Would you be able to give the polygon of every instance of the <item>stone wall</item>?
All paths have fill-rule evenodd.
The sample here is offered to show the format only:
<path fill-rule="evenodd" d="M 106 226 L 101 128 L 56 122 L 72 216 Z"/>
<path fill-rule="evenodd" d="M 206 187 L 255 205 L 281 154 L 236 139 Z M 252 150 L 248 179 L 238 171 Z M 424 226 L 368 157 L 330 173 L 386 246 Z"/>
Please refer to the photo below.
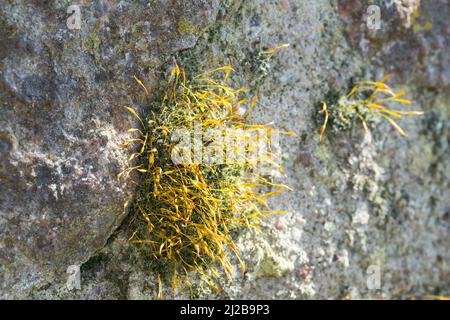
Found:
<path fill-rule="evenodd" d="M 274 122 L 277 128 L 296 132 L 300 138 L 287 138 L 282 141 L 284 165 L 287 177 L 283 182 L 291 186 L 294 191 L 272 198 L 272 208 L 286 210 L 287 214 L 267 219 L 264 223 L 265 237 L 244 231 L 235 236 L 248 268 L 247 273 L 223 284 L 220 293 L 214 293 L 201 282 L 195 283 L 194 298 L 280 298 L 407 297 L 449 293 L 449 213 L 450 207 L 449 116 L 450 112 L 448 89 L 450 83 L 448 1 L 375 1 L 381 8 L 380 30 L 368 30 L 365 17 L 369 3 L 365 1 L 241 0 L 216 1 L 212 0 L 81 1 L 81 29 L 70 30 L 67 26 L 69 1 L 6 1 L 0 3 L 0 249 L 0 298 L 153 298 L 157 289 L 156 276 L 145 271 L 147 262 L 127 240 L 130 234 L 125 203 L 133 195 L 133 183 L 115 178 L 126 164 L 127 152 L 119 147 L 136 120 L 123 107 L 132 106 L 143 112 L 157 95 L 164 72 L 175 60 L 191 71 L 231 64 L 236 71 L 231 80 L 237 85 L 248 84 L 250 93 L 258 95 L 259 101 L 251 117 L 254 122 Z M 320 144 L 318 137 L 318 103 L 332 92 L 345 93 L 354 79 L 376 79 L 391 72 L 391 85 L 408 92 L 408 98 L 415 101 L 414 109 L 424 111 L 426 115 L 405 120 L 402 126 L 410 135 L 402 138 L 385 123 L 366 134 L 360 125 L 350 132 L 327 136 Z M 67 269 L 70 265 L 81 266 L 81 289 L 69 290 L 66 285 Z M 288 42 L 290 47 L 280 51 L 267 66 L 256 59 L 258 52 Z M 381 288 L 368 288 L 367 282 L 374 270 L 380 270 Z M 151 95 L 144 99 L 132 76 L 142 79 Z M 185 297 L 187 293 L 165 290 L 164 298 Z"/>

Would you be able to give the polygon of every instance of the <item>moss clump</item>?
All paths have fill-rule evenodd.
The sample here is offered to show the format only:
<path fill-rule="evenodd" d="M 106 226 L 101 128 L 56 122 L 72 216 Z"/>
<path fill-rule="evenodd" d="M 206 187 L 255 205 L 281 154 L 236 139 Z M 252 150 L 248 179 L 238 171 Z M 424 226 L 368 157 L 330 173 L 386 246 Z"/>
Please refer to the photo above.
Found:
<path fill-rule="evenodd" d="M 326 101 L 322 101 L 322 108 L 320 113 L 324 115 L 323 124 L 320 131 L 320 141 L 322 139 L 328 124 L 334 132 L 344 131 L 352 128 L 356 121 L 360 121 L 366 131 L 369 131 L 369 125 L 378 123 L 380 120 L 384 119 L 390 123 L 402 136 L 407 136 L 401 127 L 397 124 L 396 120 L 400 120 L 406 115 L 420 115 L 424 113 L 417 111 L 400 111 L 391 109 L 389 105 L 394 103 L 410 105 L 412 102 L 403 98 L 404 92 L 397 93 L 384 82 L 385 78 L 378 82 L 372 81 L 365 81 L 359 82 L 352 88 L 348 94 L 339 98 L 333 103 L 328 106 Z"/>
<path fill-rule="evenodd" d="M 178 32 L 182 35 L 192 34 L 196 32 L 197 31 L 194 25 L 187 21 L 186 19 L 182 18 L 178 23 L 177 28 Z"/>
<path fill-rule="evenodd" d="M 191 271 L 199 273 L 206 282 L 215 288 L 217 280 L 224 274 L 231 278 L 233 267 L 230 254 L 237 258 L 243 271 L 245 267 L 230 233 L 241 227 L 259 230 L 258 225 L 264 215 L 273 213 L 265 199 L 288 188 L 284 185 L 274 183 L 258 169 L 267 168 L 283 172 L 272 149 L 276 131 L 269 124 L 259 125 L 246 123 L 245 118 L 256 102 L 256 98 L 249 100 L 243 97 L 243 88 L 231 88 L 226 83 L 233 68 L 225 66 L 200 74 L 188 80 L 184 70 L 175 65 L 171 70 L 161 104 L 156 111 L 141 117 L 132 109 L 128 108 L 140 121 L 141 127 L 129 131 L 137 135 L 124 144 L 139 143 L 139 151 L 131 155 L 130 160 L 137 159 L 138 165 L 126 169 L 121 175 L 134 171 L 140 174 L 139 188 L 133 208 L 134 220 L 134 231 L 130 238 L 131 242 L 140 246 L 147 256 L 154 259 L 154 265 L 164 266 L 158 275 L 158 281 L 166 279 L 176 288 L 181 282 L 191 288 L 188 276 Z M 272 189 L 263 194 L 256 190 L 264 187 Z M 243 115 L 238 112 L 245 105 L 249 106 Z M 204 134 L 201 140 L 197 139 L 200 134 Z M 146 90 L 142 83 L 137 80 L 140 85 Z"/>

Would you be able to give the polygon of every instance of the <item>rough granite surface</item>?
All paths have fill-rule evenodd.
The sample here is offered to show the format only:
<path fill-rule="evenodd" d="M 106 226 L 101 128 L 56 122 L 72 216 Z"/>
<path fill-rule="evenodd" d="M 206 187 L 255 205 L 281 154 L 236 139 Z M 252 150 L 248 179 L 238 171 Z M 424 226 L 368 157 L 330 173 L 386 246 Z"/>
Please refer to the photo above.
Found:
<path fill-rule="evenodd" d="M 68 1 L 28 1 L 4 0 L 0 7 L 0 298 L 43 299 L 153 299 L 157 293 L 156 276 L 148 272 L 147 261 L 127 240 L 130 234 L 125 203 L 133 194 L 133 183 L 116 180 L 129 154 L 119 146 L 130 128 L 137 125 L 124 106 L 133 106 L 143 112 L 159 87 L 163 74 L 175 59 L 190 72 L 230 63 L 236 71 L 232 78 L 236 85 L 248 85 L 250 94 L 258 94 L 258 103 L 251 116 L 252 122 L 274 122 L 279 129 L 297 132 L 299 137 L 282 139 L 283 163 L 287 177 L 281 181 L 294 190 L 271 199 L 272 208 L 287 210 L 286 214 L 268 218 L 263 225 L 266 236 L 243 231 L 235 236 L 248 270 L 243 276 L 236 267 L 235 279 L 221 284 L 221 292 L 213 292 L 199 280 L 194 287 L 194 298 L 290 299 L 345 298 L 402 298 L 449 294 L 450 278 L 450 120 L 449 1 L 261 0 L 79 1 L 82 15 L 80 30 L 69 30 L 66 25 Z M 405 90 L 425 116 L 408 118 L 401 124 L 409 136 L 401 137 L 385 122 L 367 133 L 358 124 L 351 132 L 329 135 L 319 143 L 319 102 L 331 93 L 345 94 L 353 80 L 378 78 L 391 72 L 390 85 Z M 365 21 L 369 4 L 381 6 L 380 30 L 368 29 Z M 66 284 L 68 266 L 81 266 L 81 288 L 70 290 Z M 266 65 L 256 58 L 259 52 L 283 43 L 290 43 Z M 137 96 L 142 92 L 133 79 L 134 74 L 144 82 L 151 94 L 145 101 Z M 186 292 L 165 290 L 164 299 L 189 297 Z M 380 286 L 370 286 L 374 270 L 379 270 Z"/>

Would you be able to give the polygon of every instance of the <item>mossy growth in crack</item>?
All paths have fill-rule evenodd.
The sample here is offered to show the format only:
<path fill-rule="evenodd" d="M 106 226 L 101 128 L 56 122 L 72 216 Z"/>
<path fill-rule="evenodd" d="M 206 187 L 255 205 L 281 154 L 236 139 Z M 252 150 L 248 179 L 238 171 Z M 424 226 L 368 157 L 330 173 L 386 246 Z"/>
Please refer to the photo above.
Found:
<path fill-rule="evenodd" d="M 265 50 L 258 51 L 256 54 L 249 52 L 246 56 L 247 58 L 245 64 L 250 65 L 250 72 L 253 76 L 253 82 L 252 89 L 258 88 L 271 71 L 271 66 L 270 61 L 273 56 L 278 50 L 289 47 L 289 44 L 283 44 L 277 47 Z"/>
<path fill-rule="evenodd" d="M 414 115 L 423 115 L 422 111 L 409 111 L 392 109 L 392 105 L 409 105 L 413 102 L 404 98 L 405 92 L 401 92 L 397 93 L 385 83 L 387 76 L 379 81 L 360 81 L 355 84 L 346 95 L 338 96 L 335 94 L 329 96 L 330 99 L 321 101 L 321 109 L 319 113 L 323 119 L 322 125 L 320 131 L 320 139 L 321 141 L 328 127 L 335 133 L 348 130 L 354 126 L 355 122 L 360 121 L 365 131 L 369 131 L 369 127 L 377 124 L 383 119 L 389 122 L 401 136 L 406 136 L 406 132 L 396 123 L 405 116 Z"/>
<path fill-rule="evenodd" d="M 246 121 L 247 116 L 256 103 L 256 97 L 249 99 L 245 97 L 245 89 L 227 86 L 227 81 L 233 69 L 229 65 L 210 70 L 191 77 L 175 63 L 168 75 L 167 86 L 159 106 L 141 116 L 133 109 L 127 108 L 140 121 L 140 127 L 129 130 L 134 136 L 124 143 L 124 148 L 137 143 L 139 149 L 128 160 L 138 162 L 123 171 L 120 176 L 135 172 L 139 175 L 138 186 L 131 209 L 132 243 L 139 247 L 149 261 L 148 266 L 156 272 L 159 285 L 158 297 L 161 298 L 163 283 L 170 284 L 173 289 L 180 287 L 193 289 L 189 276 L 193 272 L 200 276 L 212 289 L 219 290 L 218 282 L 225 277 L 230 280 L 237 264 L 245 273 L 245 265 L 233 240 L 233 233 L 242 228 L 248 228 L 260 233 L 259 224 L 264 216 L 281 212 L 272 210 L 266 201 L 271 197 L 290 188 L 274 181 L 274 175 L 283 176 L 276 143 L 279 134 L 294 135 L 289 132 L 279 132 L 270 124 L 251 124 Z M 136 80 L 143 90 L 148 91 L 140 80 Z M 278 48 L 265 54 L 273 54 Z"/>

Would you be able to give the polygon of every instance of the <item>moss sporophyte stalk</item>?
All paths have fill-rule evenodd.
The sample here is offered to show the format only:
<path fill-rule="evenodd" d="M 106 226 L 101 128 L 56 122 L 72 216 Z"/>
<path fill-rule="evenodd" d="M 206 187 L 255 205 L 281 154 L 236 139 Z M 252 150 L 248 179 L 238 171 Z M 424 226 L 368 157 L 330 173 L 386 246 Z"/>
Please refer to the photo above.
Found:
<path fill-rule="evenodd" d="M 244 227 L 261 233 L 259 225 L 264 216 L 283 212 L 271 209 L 266 201 L 270 197 L 289 189 L 285 184 L 274 183 L 273 175 L 283 176 L 277 143 L 279 134 L 294 135 L 289 132 L 279 132 L 270 124 L 250 124 L 245 119 L 256 103 L 256 97 L 249 99 L 243 97 L 245 88 L 234 88 L 226 85 L 232 70 L 231 66 L 223 66 L 189 78 L 184 69 L 175 64 L 168 75 L 167 86 L 157 111 L 140 115 L 133 109 L 127 108 L 139 121 L 141 127 L 128 130 L 133 136 L 123 145 L 138 144 L 140 148 L 129 157 L 135 164 L 123 171 L 120 176 L 135 172 L 139 173 L 138 188 L 131 210 L 134 215 L 134 225 L 130 240 L 144 251 L 145 255 L 165 267 L 158 274 L 158 282 L 170 282 L 173 289 L 183 284 L 191 289 L 190 274 L 195 271 L 213 288 L 217 288 L 218 280 L 225 274 L 230 280 L 234 270 L 234 261 L 245 272 L 245 265 L 233 240 L 232 231 Z M 237 111 L 244 106 L 248 107 L 243 114 Z M 146 92 L 147 90 L 140 80 L 136 79 Z"/>
<path fill-rule="evenodd" d="M 347 95 L 341 97 L 334 103 L 328 106 L 326 101 L 321 102 L 323 108 L 319 111 L 324 117 L 323 123 L 320 132 L 320 140 L 322 140 L 328 125 L 335 132 L 346 130 L 350 129 L 356 121 L 360 121 L 366 131 L 369 131 L 369 125 L 374 124 L 383 119 L 389 122 L 399 134 L 406 137 L 406 132 L 396 123 L 405 116 L 412 115 L 423 115 L 422 111 L 408 111 L 391 109 L 390 105 L 396 103 L 400 105 L 409 105 L 413 102 L 403 98 L 404 92 L 397 93 L 385 83 L 388 77 L 385 77 L 378 82 L 372 81 L 362 81 L 357 83 L 350 91 Z"/>

